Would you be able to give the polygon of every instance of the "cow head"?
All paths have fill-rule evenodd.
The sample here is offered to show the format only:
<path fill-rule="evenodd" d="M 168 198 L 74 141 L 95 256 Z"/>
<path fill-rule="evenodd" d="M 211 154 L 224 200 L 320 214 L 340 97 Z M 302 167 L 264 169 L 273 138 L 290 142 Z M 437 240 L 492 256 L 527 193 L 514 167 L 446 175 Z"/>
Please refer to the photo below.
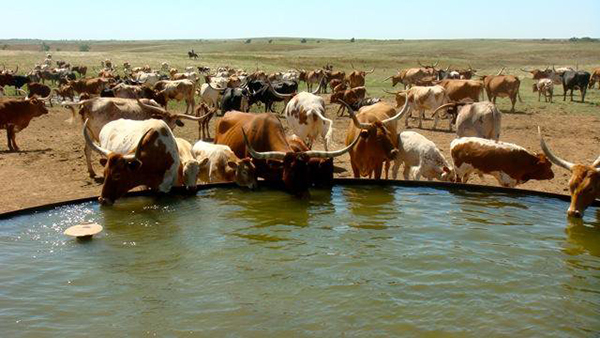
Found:
<path fill-rule="evenodd" d="M 586 208 L 591 205 L 600 194 L 600 156 L 593 162 L 591 166 L 580 164 L 574 164 L 560 158 L 552 153 L 546 144 L 541 133 L 541 128 L 538 126 L 538 133 L 542 149 L 550 161 L 555 164 L 570 171 L 572 175 L 569 182 L 569 189 L 571 197 L 571 203 L 567 212 L 568 216 L 582 218 Z"/>
<path fill-rule="evenodd" d="M 138 180 L 143 163 L 139 160 L 144 142 L 144 140 L 153 129 L 148 130 L 139 140 L 134 154 L 125 155 L 114 153 L 95 144 L 92 140 L 88 133 L 88 120 L 86 120 L 83 127 L 83 134 L 88 146 L 105 157 L 100 160 L 100 164 L 104 166 L 104 182 L 99 202 L 104 205 L 111 205 L 128 191 L 137 185 Z M 157 137 L 152 135 L 148 137 Z M 153 140 L 147 141 L 152 143 Z"/>
<path fill-rule="evenodd" d="M 258 184 L 256 178 L 256 168 L 253 163 L 251 158 L 246 158 L 236 161 L 228 161 L 226 171 L 225 177 L 232 177 L 234 182 L 238 185 L 243 187 L 247 187 L 251 189 L 255 189 Z"/>
<path fill-rule="evenodd" d="M 386 124 L 395 122 L 403 117 L 409 110 L 408 99 L 401 110 L 395 115 L 387 119 L 370 123 L 360 122 L 357 117 L 352 107 L 345 102 L 340 100 L 347 108 L 351 117 L 355 127 L 362 130 L 361 135 L 365 140 L 367 147 L 371 151 L 381 152 L 381 155 L 388 160 L 394 160 L 399 152 L 396 144 L 397 136 L 386 127 Z"/>
<path fill-rule="evenodd" d="M 352 75 L 359 76 L 363 78 L 363 80 L 366 76 L 367 75 L 373 73 L 375 70 L 375 68 L 372 68 L 370 71 L 358 70 L 354 67 L 352 63 L 351 62 L 351 66 L 354 70 L 355 71 L 350 74 Z"/>
<path fill-rule="evenodd" d="M 281 179 L 289 192 L 299 197 L 308 197 L 308 188 L 311 184 L 311 179 L 309 169 L 309 162 L 311 158 L 319 158 L 324 159 L 340 156 L 349 151 L 355 145 L 359 138 L 359 136 L 348 146 L 339 150 L 333 151 L 316 151 L 292 152 L 274 151 L 258 152 L 253 149 L 249 142 L 244 129 L 242 129 L 243 136 L 246 147 L 251 156 L 255 159 L 260 160 L 274 160 L 281 163 Z"/>
<path fill-rule="evenodd" d="M 198 176 L 201 170 L 208 170 L 209 164 L 209 158 L 205 158 L 200 162 L 194 159 L 189 160 L 182 163 L 182 182 L 186 189 L 190 190 L 195 189 Z"/>
<path fill-rule="evenodd" d="M 527 181 L 532 179 L 539 180 L 549 180 L 554 178 L 554 174 L 551 168 L 552 164 L 548 159 L 545 154 L 536 154 L 534 159 L 534 163 L 532 165 L 533 170 L 527 173 L 522 177 L 523 181 Z"/>
<path fill-rule="evenodd" d="M 45 101 L 50 99 L 50 96 L 44 99 L 40 99 L 35 96 L 31 97 L 33 98 L 27 99 L 31 108 L 32 114 L 33 112 L 33 117 L 38 117 L 48 113 L 48 111 L 45 105 Z"/>

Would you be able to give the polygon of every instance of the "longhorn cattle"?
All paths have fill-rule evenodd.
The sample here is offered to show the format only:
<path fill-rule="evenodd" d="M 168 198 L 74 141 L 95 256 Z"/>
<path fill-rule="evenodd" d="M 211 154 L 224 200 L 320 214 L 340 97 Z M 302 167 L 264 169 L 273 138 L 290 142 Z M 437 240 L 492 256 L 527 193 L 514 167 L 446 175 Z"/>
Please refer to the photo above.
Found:
<path fill-rule="evenodd" d="M 214 87 L 209 83 L 205 83 L 200 86 L 199 93 L 202 101 L 212 107 L 218 108 L 219 96 L 226 88 L 220 88 Z"/>
<path fill-rule="evenodd" d="M 486 101 L 484 102 L 455 102 L 446 104 L 439 107 L 434 112 L 434 116 L 441 110 L 446 109 L 450 110 L 449 115 L 457 117 L 455 118 L 449 118 L 449 130 L 452 131 L 452 123 L 456 121 L 457 137 L 476 137 L 494 140 L 499 140 L 501 128 L 501 113 L 493 103 Z"/>
<path fill-rule="evenodd" d="M 204 103 L 200 103 L 196 108 L 195 116 L 201 116 L 201 120 L 199 122 L 199 139 L 203 140 L 210 138 L 210 134 L 209 127 L 210 121 L 214 116 L 216 112 L 216 108 L 212 108 L 208 106 L 208 105 Z"/>
<path fill-rule="evenodd" d="M 50 87 L 40 83 L 34 82 L 32 82 L 28 84 L 28 88 L 29 94 L 28 92 L 27 97 L 33 97 L 34 95 L 50 103 L 51 108 L 52 106 L 51 98 L 50 98 L 52 91 Z"/>
<path fill-rule="evenodd" d="M 286 105 L 290 98 L 294 96 L 298 86 L 297 82 L 284 81 L 273 83 L 267 82 L 266 84 L 261 81 L 251 81 L 247 84 L 250 91 L 249 107 L 254 103 L 261 102 L 265 104 L 265 112 L 273 111 L 273 103 L 283 101 Z M 314 94 L 320 90 L 320 86 L 313 92 Z"/>
<path fill-rule="evenodd" d="M 435 86 L 429 86 L 425 87 L 421 86 L 414 86 L 409 89 L 395 93 L 396 103 L 396 108 L 401 108 L 408 100 L 408 103 L 412 109 L 417 111 L 419 122 L 418 128 L 422 128 L 422 120 L 424 117 L 426 109 L 427 110 L 433 111 L 446 102 L 447 98 L 444 87 L 437 85 Z M 434 114 L 434 124 L 433 129 L 437 129 L 438 116 Z M 412 111 L 411 114 L 407 114 L 405 121 L 405 127 L 408 127 L 408 121 L 412 114 Z"/>
<path fill-rule="evenodd" d="M 325 150 L 329 148 L 333 132 L 333 121 L 325 117 L 325 103 L 322 97 L 306 92 L 301 92 L 292 98 L 285 107 L 284 112 L 289 127 L 292 132 L 302 140 L 307 142 L 308 147 L 311 148 L 313 143 L 318 136 L 322 137 Z"/>
<path fill-rule="evenodd" d="M 164 78 L 158 73 L 144 72 L 138 72 L 136 75 L 135 80 L 140 83 L 151 87 L 153 86 L 158 82 Z"/>
<path fill-rule="evenodd" d="M 144 86 L 134 85 L 130 85 L 123 83 L 119 83 L 111 89 L 115 97 L 122 98 L 128 98 L 133 99 L 142 98 L 155 99 L 155 92 L 149 88 Z"/>
<path fill-rule="evenodd" d="M 72 101 L 74 101 L 74 97 L 75 95 L 74 91 L 72 87 L 68 85 L 64 85 L 57 88 L 54 89 L 54 90 L 57 96 L 60 96 L 62 100 L 68 98 Z"/>
<path fill-rule="evenodd" d="M 307 90 L 312 92 L 312 88 L 313 84 L 317 84 L 320 86 L 322 82 L 325 78 L 325 74 L 324 70 L 320 69 L 316 69 L 318 70 L 311 71 L 306 74 L 306 78 Z"/>
<path fill-rule="evenodd" d="M 87 66 L 75 66 L 70 69 L 74 72 L 76 72 L 81 76 L 79 77 L 84 77 L 87 73 Z"/>
<path fill-rule="evenodd" d="M 170 68 L 168 63 L 166 62 L 162 62 L 161 65 L 161 70 L 165 72 L 169 71 L 169 67 Z"/>
<path fill-rule="evenodd" d="M 206 183 L 229 182 L 234 182 L 240 186 L 255 189 L 258 185 L 256 179 L 256 169 L 251 158 L 247 157 L 239 159 L 227 145 L 215 144 L 202 141 L 197 141 L 194 145 L 192 151 L 193 156 L 199 161 L 208 161 L 208 166 L 207 170 L 200 170 L 199 180 Z"/>
<path fill-rule="evenodd" d="M 250 156 L 254 158 L 258 177 L 262 177 L 269 180 L 282 181 L 286 189 L 291 193 L 297 196 L 306 196 L 311 181 L 308 170 L 308 163 L 311 157 L 325 159 L 340 156 L 349 150 L 358 139 L 348 147 L 337 151 L 316 151 L 294 152 L 286 140 L 282 124 L 274 115 L 266 113 L 260 114 L 254 114 L 238 112 L 230 112 L 217 122 L 216 129 L 215 143 L 228 145 L 238 158 L 244 158 Z"/>
<path fill-rule="evenodd" d="M 102 129 L 99 136 L 100 145 L 95 144 L 88 132 L 88 121 L 84 122 L 83 133 L 87 146 L 103 156 L 100 162 L 104 167 L 104 181 L 99 202 L 104 205 L 111 205 L 128 191 L 139 186 L 145 186 L 161 192 L 169 192 L 172 187 L 183 182 L 179 176 L 181 164 L 176 141 L 171 130 L 164 121 L 155 119 L 139 121 L 134 120 L 120 119 L 107 123 Z"/>
<path fill-rule="evenodd" d="M 365 81 L 366 75 L 373 73 L 375 70 L 375 68 L 369 71 L 356 70 L 353 65 L 352 63 L 351 65 L 354 70 L 354 71 L 350 73 L 346 76 L 346 80 L 351 88 L 359 87 L 365 85 Z"/>
<path fill-rule="evenodd" d="M 594 69 L 591 75 L 589 83 L 589 89 L 592 89 L 596 82 L 597 84 L 598 82 L 598 89 L 600 89 L 600 68 L 595 68 L 597 69 Z"/>
<path fill-rule="evenodd" d="M 449 100 L 459 102 L 464 100 L 469 99 L 475 102 L 479 101 L 480 96 L 483 90 L 483 84 L 481 81 L 471 80 L 461 80 L 448 79 L 437 82 L 437 84 L 445 88 L 446 94 Z"/>
<path fill-rule="evenodd" d="M 532 85 L 533 91 L 534 92 L 538 92 L 538 102 L 542 101 L 541 100 L 541 95 L 543 94 L 545 98 L 545 102 L 548 102 L 548 98 L 550 103 L 552 103 L 553 91 L 553 81 L 547 78 L 542 78 L 544 79 L 539 79 L 537 82 Z"/>
<path fill-rule="evenodd" d="M 487 95 L 489 101 L 493 102 L 495 105 L 497 97 L 508 97 L 511 101 L 511 112 L 514 112 L 514 108 L 517 98 L 522 102 L 519 94 L 520 80 L 516 76 L 510 75 L 492 75 L 490 76 L 482 76 L 482 77 Z"/>
<path fill-rule="evenodd" d="M 93 78 L 91 79 L 83 79 L 68 81 L 68 85 L 76 92 L 80 94 L 82 93 L 86 93 L 90 95 L 99 95 L 102 91 L 104 89 L 108 86 L 108 80 L 104 78 Z"/>
<path fill-rule="evenodd" d="M 181 138 L 175 138 L 176 143 L 181 164 L 181 172 L 179 173 L 182 185 L 186 187 L 187 190 L 193 190 L 196 188 L 196 184 L 200 171 L 208 171 L 208 158 L 201 161 L 197 160 L 192 153 L 192 145 L 187 141 Z"/>
<path fill-rule="evenodd" d="M 486 174 L 495 177 L 501 186 L 512 188 L 533 179 L 538 180 L 548 180 L 553 178 L 554 174 L 551 168 L 551 163 L 544 154 L 534 154 L 517 145 L 474 137 L 465 137 L 456 139 L 451 142 L 451 154 L 455 168 L 457 181 L 467 183 L 471 174 L 476 173 L 480 176 Z"/>
<path fill-rule="evenodd" d="M 6 129 L 7 135 L 8 148 L 11 152 L 20 150 L 16 143 L 16 133 L 25 129 L 33 118 L 41 116 L 48 113 L 43 100 L 34 97 L 30 99 L 9 99 L 5 98 L 0 100 L 0 129 Z"/>
<path fill-rule="evenodd" d="M 590 80 L 591 76 L 589 72 L 583 71 L 567 71 L 560 73 L 562 79 L 563 91 L 563 101 L 566 101 L 567 90 L 568 92 L 570 89 L 570 98 L 573 102 L 573 90 L 579 89 L 581 94 L 581 102 L 584 102 L 585 97 L 586 93 Z"/>
<path fill-rule="evenodd" d="M 172 130 L 176 126 L 184 126 L 181 120 L 186 119 L 194 121 L 200 121 L 202 117 L 194 117 L 183 114 L 171 114 L 156 105 L 153 105 L 152 101 L 144 99 L 137 99 L 137 100 L 118 98 L 95 98 L 74 103 L 62 103 L 73 112 L 71 120 L 74 120 L 76 113 L 74 107 L 81 107 L 79 111 L 82 121 L 89 120 L 88 128 L 94 140 L 99 140 L 99 135 L 103 127 L 108 123 L 117 119 L 144 120 L 155 118 L 162 119 Z M 90 149 L 87 145 L 84 150 L 88 170 L 90 177 L 94 177 L 95 173 L 91 164 L 91 156 Z"/>
<path fill-rule="evenodd" d="M 186 104 L 186 114 L 195 112 L 195 101 L 194 97 L 195 91 L 195 83 L 189 80 L 163 80 L 156 83 L 155 88 L 156 96 L 161 99 L 156 101 L 160 103 L 164 102 L 165 108 L 170 100 L 180 101 L 185 100 Z"/>
<path fill-rule="evenodd" d="M 226 88 L 222 95 L 221 106 L 221 113 L 224 114 L 229 111 L 235 110 L 238 111 L 248 111 L 249 106 L 248 103 L 249 93 L 248 89 L 244 88 Z"/>
<path fill-rule="evenodd" d="M 569 183 L 569 190 L 571 197 L 571 202 L 567 214 L 572 217 L 582 218 L 586 208 L 592 204 L 594 200 L 600 197 L 600 156 L 590 165 L 571 163 L 555 155 L 548 147 L 542 135 L 540 127 L 538 125 L 538 135 L 542 149 L 550 161 L 556 165 L 570 171 L 571 175 Z"/>
<path fill-rule="evenodd" d="M 398 135 L 398 155 L 394 161 L 394 165 L 392 169 L 392 177 L 396 180 L 400 165 L 404 164 L 403 176 L 405 180 L 420 180 L 421 176 L 429 180 L 436 179 L 442 181 L 454 181 L 454 175 L 453 171 L 443 155 L 434 143 L 418 133 L 410 131 L 404 131 Z"/>
<path fill-rule="evenodd" d="M 330 103 L 337 103 L 341 106 L 338 108 L 337 115 L 339 116 L 343 116 L 346 109 L 345 105 L 340 102 L 343 101 L 352 107 L 358 107 L 359 102 L 363 101 L 366 95 L 366 87 L 362 86 L 349 89 L 341 90 L 337 87 L 344 86 L 345 88 L 345 84 L 339 84 L 334 91 L 330 97 Z"/>
<path fill-rule="evenodd" d="M 384 162 L 386 166 L 385 171 L 386 180 L 388 176 L 389 162 L 394 160 L 398 154 L 397 143 L 397 120 L 403 117 L 409 111 L 408 100 L 402 109 L 397 114 L 392 106 L 386 103 L 382 102 L 369 106 L 361 108 L 356 115 L 352 107 L 346 105 L 352 120 L 349 125 L 346 140 L 346 145 L 350 144 L 360 133 L 364 135 L 350 151 L 350 156 L 353 173 L 355 178 L 366 177 L 380 179 Z"/>

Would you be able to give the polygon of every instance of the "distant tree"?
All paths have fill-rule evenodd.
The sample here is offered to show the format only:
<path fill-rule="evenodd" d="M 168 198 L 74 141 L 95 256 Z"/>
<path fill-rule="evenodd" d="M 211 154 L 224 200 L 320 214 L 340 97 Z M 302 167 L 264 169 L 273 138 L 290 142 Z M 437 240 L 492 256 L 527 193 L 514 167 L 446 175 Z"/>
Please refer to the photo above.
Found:
<path fill-rule="evenodd" d="M 79 51 L 82 52 L 87 52 L 92 48 L 87 44 L 83 44 L 79 46 Z"/>
<path fill-rule="evenodd" d="M 42 42 L 40 46 L 41 51 L 48 51 L 50 50 L 50 46 L 48 45 L 44 42 Z"/>
<path fill-rule="evenodd" d="M 2 46 L 2 50 L 4 50 L 8 49 L 9 45 L 7 44 L 5 44 Z"/>
<path fill-rule="evenodd" d="M 320 43 L 322 41 L 318 40 L 317 39 L 316 43 Z"/>
<path fill-rule="evenodd" d="M 62 51 L 60 50 L 62 49 L 57 47 L 56 50 L 58 52 Z"/>
<path fill-rule="evenodd" d="M 307 41 L 306 37 L 305 39 L 304 37 L 303 40 L 302 38 L 300 42 L 302 43 L 306 43 Z"/>
<path fill-rule="evenodd" d="M 250 44 L 251 43 L 251 39 L 247 39 L 245 42 L 245 44 Z"/>
<path fill-rule="evenodd" d="M 355 38 L 354 37 L 350 39 L 350 42 L 353 43 L 355 42 Z"/>
<path fill-rule="evenodd" d="M 273 39 L 269 39 L 268 42 L 270 45 L 273 41 Z"/>

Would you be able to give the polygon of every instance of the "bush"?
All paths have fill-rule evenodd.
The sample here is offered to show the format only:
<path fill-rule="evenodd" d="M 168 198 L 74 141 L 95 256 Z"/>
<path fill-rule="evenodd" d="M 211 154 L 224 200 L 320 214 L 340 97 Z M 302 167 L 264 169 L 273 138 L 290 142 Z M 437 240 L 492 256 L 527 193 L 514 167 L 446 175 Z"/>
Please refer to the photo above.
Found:
<path fill-rule="evenodd" d="M 250 44 L 251 43 L 251 39 L 247 39 L 245 42 L 245 44 Z"/>
<path fill-rule="evenodd" d="M 91 48 L 88 44 L 84 44 L 79 46 L 79 51 L 82 52 L 88 52 Z"/>
<path fill-rule="evenodd" d="M 267 41 L 269 42 L 267 43 L 271 44 L 273 41 L 273 39 L 271 39 Z"/>
<path fill-rule="evenodd" d="M 354 37 L 350 39 L 350 42 L 353 43 L 355 42 L 355 38 Z"/>
<path fill-rule="evenodd" d="M 57 47 L 56 50 L 58 52 L 62 51 L 60 50 L 62 49 Z"/>
<path fill-rule="evenodd" d="M 46 52 L 50 50 L 50 46 L 48 45 L 44 42 L 42 42 L 40 46 L 41 51 L 42 51 Z"/>
<path fill-rule="evenodd" d="M 307 41 L 307 40 L 308 39 L 304 38 L 299 42 L 304 43 L 308 42 Z"/>
<path fill-rule="evenodd" d="M 5 44 L 2 46 L 2 50 L 4 50 L 8 49 L 9 45 Z"/>

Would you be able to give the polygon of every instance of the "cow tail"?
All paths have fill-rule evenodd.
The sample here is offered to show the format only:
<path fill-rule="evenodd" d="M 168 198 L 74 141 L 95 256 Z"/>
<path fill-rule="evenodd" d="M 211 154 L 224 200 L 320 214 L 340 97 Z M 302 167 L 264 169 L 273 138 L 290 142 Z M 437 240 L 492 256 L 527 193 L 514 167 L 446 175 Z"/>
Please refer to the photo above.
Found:
<path fill-rule="evenodd" d="M 517 92 L 517 96 L 520 103 L 521 103 L 523 102 L 520 95 L 520 89 L 518 89 Z"/>
<path fill-rule="evenodd" d="M 333 121 L 324 117 L 321 113 L 317 111 L 316 113 L 318 117 L 328 125 L 327 127 L 327 131 L 325 137 L 325 143 L 326 149 L 330 149 L 331 142 L 333 131 Z"/>

